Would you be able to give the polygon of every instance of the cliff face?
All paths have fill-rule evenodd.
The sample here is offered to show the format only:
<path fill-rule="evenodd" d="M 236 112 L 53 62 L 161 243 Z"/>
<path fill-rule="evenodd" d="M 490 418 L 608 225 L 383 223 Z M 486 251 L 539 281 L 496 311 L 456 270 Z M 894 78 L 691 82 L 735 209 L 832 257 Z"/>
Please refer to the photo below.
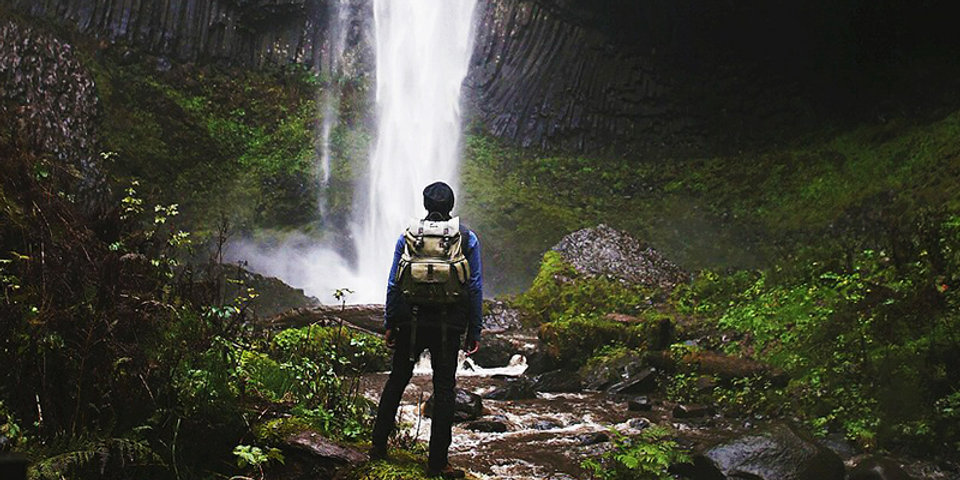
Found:
<path fill-rule="evenodd" d="M 84 68 L 70 46 L 51 36 L 11 22 L 0 22 L 0 129 L 20 148 L 42 159 L 38 172 L 43 171 L 42 175 L 74 178 L 81 194 L 92 194 L 102 186 L 102 177 L 98 164 L 97 136 L 94 130 L 95 120 L 99 114 L 99 106 L 92 77 Z"/>
<path fill-rule="evenodd" d="M 684 126 L 669 98 L 673 83 L 656 69 L 656 51 L 637 48 L 618 48 L 601 32 L 573 22 L 542 4 L 521 0 L 493 0 L 481 6 L 477 44 L 470 73 L 466 86 L 471 109 L 494 135 L 517 142 L 524 146 L 583 149 L 596 148 L 611 138 L 637 137 L 643 135 L 664 138 L 682 132 Z"/>
<path fill-rule="evenodd" d="M 298 63 L 318 66 L 330 47 L 326 34 L 336 2 L 317 0 L 13 0 L 14 6 L 33 16 L 51 19 L 74 26 L 80 31 L 111 41 L 123 41 L 155 54 L 167 56 L 183 61 L 222 61 L 234 64 L 254 65 Z M 348 45 L 356 46 L 361 43 L 365 26 L 370 16 L 367 11 L 369 1 L 342 0 L 349 10 Z"/>
<path fill-rule="evenodd" d="M 918 53 L 959 48 L 940 0 L 915 5 L 859 0 L 827 0 L 704 2 L 697 0 L 480 0 L 475 51 L 465 88 L 465 101 L 472 124 L 499 138 L 523 146 L 549 149 L 630 151 L 649 158 L 710 154 L 776 142 L 849 112 L 877 116 L 899 107 L 882 104 L 894 88 L 922 86 L 930 92 L 930 77 L 952 78 L 956 75 L 930 72 L 943 62 L 918 63 Z M 30 15 L 57 20 L 104 39 L 129 43 L 154 54 L 186 61 L 215 62 L 256 66 L 294 62 L 319 67 L 329 57 L 331 20 L 338 6 L 347 9 L 346 61 L 341 70 L 345 76 L 368 74 L 373 70 L 371 0 L 7 0 Z M 911 105 L 924 100 L 921 93 L 903 102 Z"/>

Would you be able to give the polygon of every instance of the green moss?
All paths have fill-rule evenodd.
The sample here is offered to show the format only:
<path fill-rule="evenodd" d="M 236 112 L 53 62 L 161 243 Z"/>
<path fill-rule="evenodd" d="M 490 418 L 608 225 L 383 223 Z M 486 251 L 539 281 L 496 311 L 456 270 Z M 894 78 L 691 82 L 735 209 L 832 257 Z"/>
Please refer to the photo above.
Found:
<path fill-rule="evenodd" d="M 287 438 L 305 431 L 311 430 L 313 427 L 309 421 L 297 416 L 291 416 L 272 419 L 254 426 L 252 430 L 257 441 L 271 445 L 278 445 L 283 443 Z"/>
<path fill-rule="evenodd" d="M 652 298 L 659 295 L 658 290 L 638 285 L 631 285 L 610 277 L 583 275 L 579 273 L 555 251 L 549 251 L 544 255 L 540 270 L 530 289 L 518 296 L 515 303 L 532 315 L 532 320 L 536 322 L 549 322 L 571 317 L 603 315 L 609 313 L 637 314 L 648 308 Z"/>
<path fill-rule="evenodd" d="M 427 477 L 425 469 L 426 456 L 405 450 L 390 450 L 391 460 L 387 461 L 377 461 L 364 463 L 342 473 L 344 480 L 424 480 L 437 477 Z M 466 479 L 475 480 L 475 476 L 467 474 Z"/>

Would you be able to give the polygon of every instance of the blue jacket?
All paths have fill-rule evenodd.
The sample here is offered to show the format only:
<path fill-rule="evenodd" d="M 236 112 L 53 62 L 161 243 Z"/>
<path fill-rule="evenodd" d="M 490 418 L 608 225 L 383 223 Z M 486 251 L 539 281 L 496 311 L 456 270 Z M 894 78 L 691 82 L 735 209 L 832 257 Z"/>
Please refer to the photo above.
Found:
<path fill-rule="evenodd" d="M 467 242 L 464 251 L 467 258 L 471 274 L 468 284 L 468 298 L 458 315 L 465 315 L 467 320 L 466 329 L 469 337 L 479 340 L 483 325 L 482 314 L 482 274 L 481 251 L 479 239 L 473 231 L 464 228 Z M 398 325 L 409 321 L 411 317 L 410 308 L 403 299 L 395 279 L 399 263 L 405 249 L 405 240 L 402 234 L 396 243 L 393 261 L 387 285 L 384 326 L 388 329 L 394 328 Z"/>

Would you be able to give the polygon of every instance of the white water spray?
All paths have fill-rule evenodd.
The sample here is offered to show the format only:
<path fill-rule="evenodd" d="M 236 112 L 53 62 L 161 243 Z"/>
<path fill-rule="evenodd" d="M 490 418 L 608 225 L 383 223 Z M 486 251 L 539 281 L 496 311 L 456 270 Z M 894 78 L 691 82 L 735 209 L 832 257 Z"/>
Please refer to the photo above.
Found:
<path fill-rule="evenodd" d="M 468 69 L 473 43 L 473 16 L 476 0 L 374 0 L 374 17 L 376 36 L 376 67 L 377 77 L 376 98 L 378 121 L 377 140 L 371 157 L 368 184 L 358 204 L 358 222 L 354 228 L 358 258 L 358 298 L 381 301 L 396 239 L 411 219 L 422 215 L 422 188 L 435 181 L 445 181 L 457 190 L 460 138 L 460 89 Z"/>
<path fill-rule="evenodd" d="M 346 299 L 352 303 L 382 303 L 396 239 L 413 218 L 423 216 L 422 188 L 435 181 L 445 181 L 457 190 L 460 147 L 460 89 L 468 69 L 473 47 L 475 0 L 374 0 L 377 136 L 371 155 L 365 184 L 359 185 L 354 211 L 355 222 L 351 227 L 357 259 L 356 265 L 351 265 L 329 246 L 309 246 L 309 239 L 301 236 L 271 247 L 246 244 L 234 245 L 230 257 L 247 260 L 255 271 L 278 277 L 327 303 L 333 302 L 332 293 L 338 288 L 348 288 L 355 292 Z M 324 120 L 321 129 L 320 182 L 326 185 L 330 174 L 329 135 L 336 122 L 337 99 L 323 97 Z M 330 29 L 331 53 L 343 51 L 342 37 L 346 26 L 334 24 Z M 328 80 L 337 72 L 339 58 L 332 58 L 322 67 L 329 70 Z M 337 16 L 344 15 L 349 1 L 337 0 L 339 8 Z"/>

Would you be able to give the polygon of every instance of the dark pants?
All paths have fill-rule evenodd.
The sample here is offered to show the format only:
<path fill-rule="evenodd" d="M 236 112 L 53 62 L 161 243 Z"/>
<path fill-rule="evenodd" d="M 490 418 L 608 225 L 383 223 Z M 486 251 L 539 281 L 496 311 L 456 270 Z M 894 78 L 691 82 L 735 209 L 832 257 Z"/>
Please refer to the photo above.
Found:
<path fill-rule="evenodd" d="M 416 343 L 412 352 L 414 358 L 418 358 L 425 349 L 430 351 L 433 376 L 433 408 L 429 451 L 428 468 L 438 470 L 446 467 L 448 451 L 452 436 L 451 431 L 454 417 L 456 373 L 461 332 L 449 330 L 445 341 L 440 328 L 419 326 L 416 333 Z M 396 414 L 404 391 L 412 376 L 414 363 L 411 359 L 411 333 L 409 327 L 401 327 L 396 333 L 396 348 L 394 352 L 391 372 L 380 399 L 372 440 L 374 448 L 385 448 L 388 437 L 395 427 Z"/>

